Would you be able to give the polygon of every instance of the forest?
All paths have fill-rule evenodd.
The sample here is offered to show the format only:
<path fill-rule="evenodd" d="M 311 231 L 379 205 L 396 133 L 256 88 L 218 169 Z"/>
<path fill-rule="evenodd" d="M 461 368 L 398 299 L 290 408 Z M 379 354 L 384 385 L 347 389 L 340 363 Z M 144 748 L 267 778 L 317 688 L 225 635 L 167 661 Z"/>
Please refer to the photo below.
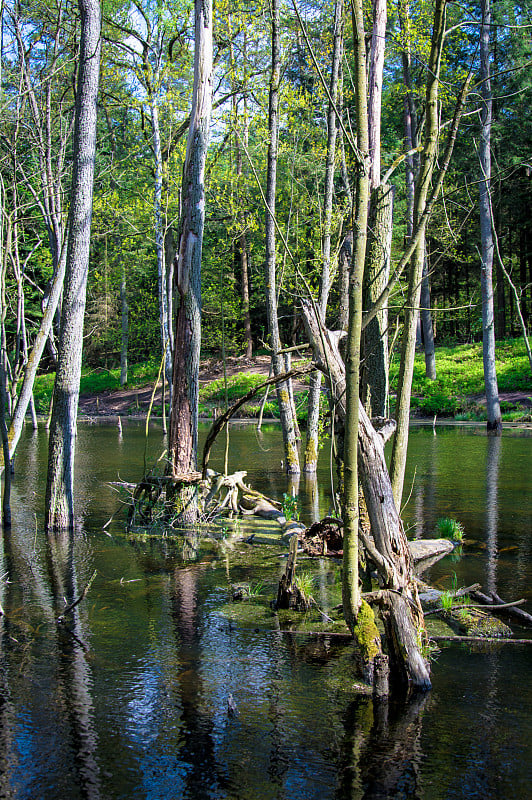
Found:
<path fill-rule="evenodd" d="M 74 448 L 81 369 L 107 370 L 121 365 L 121 384 L 128 384 L 128 364 L 158 360 L 171 407 L 166 471 L 158 485 L 184 522 L 197 518 L 197 486 L 206 479 L 208 451 L 198 463 L 198 364 L 203 356 L 271 354 L 271 383 L 277 391 L 287 473 L 316 472 L 324 379 L 336 429 L 342 484 L 344 617 L 372 663 L 383 654 L 365 639 L 360 620 L 370 605 L 384 609 L 392 660 L 415 687 L 431 686 L 422 652 L 423 621 L 401 519 L 414 355 L 423 348 L 428 379 L 436 378 L 435 344 L 482 342 L 488 434 L 501 435 L 501 416 L 495 365 L 496 340 L 523 337 L 532 370 L 528 327 L 532 304 L 532 196 L 531 9 L 525 4 L 397 1 L 249 4 L 196 0 L 194 4 L 158 0 L 54 2 L 3 0 L 1 5 L 0 266 L 1 321 L 0 404 L 4 464 L 12 464 L 27 412 L 36 415 L 31 390 L 38 371 L 56 373 L 50 421 L 45 527 L 56 531 L 74 526 Z M 305 448 L 300 450 L 290 384 L 292 354 L 311 346 L 313 357 Z M 380 588 L 361 597 L 359 552 L 377 568 Z M 401 353 L 393 422 L 389 420 L 389 354 Z M 4 525 L 9 525 L 9 469 L 4 471 Z M 384 442 L 394 435 L 390 467 L 384 461 Z M 138 485 L 151 496 L 154 484 Z"/>

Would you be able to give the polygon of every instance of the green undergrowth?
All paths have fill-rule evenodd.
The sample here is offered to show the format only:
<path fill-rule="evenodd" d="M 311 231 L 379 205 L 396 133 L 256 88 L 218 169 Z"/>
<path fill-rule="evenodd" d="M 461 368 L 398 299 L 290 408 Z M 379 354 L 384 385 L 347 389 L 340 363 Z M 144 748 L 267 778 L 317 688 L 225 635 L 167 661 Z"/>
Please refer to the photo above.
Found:
<path fill-rule="evenodd" d="M 436 381 L 431 381 L 425 377 L 424 353 L 418 353 L 415 360 L 412 391 L 411 411 L 415 415 L 453 417 L 458 420 L 485 420 L 485 408 L 482 402 L 484 394 L 482 343 L 476 343 L 451 347 L 440 347 L 436 349 Z M 523 339 L 514 339 L 496 343 L 496 366 L 499 392 L 521 392 L 532 398 L 532 378 Z M 503 421 L 532 421 L 531 408 L 525 404 L 501 401 Z M 390 384 L 392 393 L 396 391 L 399 360 L 397 354 L 390 367 Z"/>
<path fill-rule="evenodd" d="M 416 356 L 413 380 L 411 408 L 413 415 L 447 417 L 459 420 L 485 420 L 485 408 L 482 402 L 484 391 L 481 343 L 436 348 L 436 362 L 437 380 L 431 381 L 425 377 L 424 355 L 420 352 Z M 523 339 L 499 341 L 495 350 L 499 392 L 519 391 L 532 398 L 532 379 Z M 80 390 L 82 395 L 104 393 L 120 389 L 120 369 L 83 369 Z M 225 409 L 226 395 L 223 377 L 201 385 L 199 410 L 202 417 L 212 418 Z M 230 405 L 263 382 L 267 376 L 247 371 L 228 376 L 227 400 Z M 152 384 L 158 374 L 159 362 L 154 359 L 143 363 L 129 365 L 127 389 L 136 389 Z M 47 413 L 52 395 L 55 373 L 37 376 L 34 393 L 38 413 Z M 529 405 L 502 400 L 500 405 L 504 421 L 532 421 L 532 409 Z M 261 391 L 239 411 L 239 416 L 258 417 L 265 389 Z M 306 423 L 308 389 L 296 393 L 295 400 L 299 423 Z M 263 412 L 264 418 L 279 418 L 275 389 L 271 387 Z M 392 397 L 396 390 L 399 361 L 397 354 L 390 365 L 390 382 Z M 155 405 L 152 412 L 155 417 L 161 415 L 161 408 Z M 132 402 L 131 413 L 138 413 L 140 407 Z"/>

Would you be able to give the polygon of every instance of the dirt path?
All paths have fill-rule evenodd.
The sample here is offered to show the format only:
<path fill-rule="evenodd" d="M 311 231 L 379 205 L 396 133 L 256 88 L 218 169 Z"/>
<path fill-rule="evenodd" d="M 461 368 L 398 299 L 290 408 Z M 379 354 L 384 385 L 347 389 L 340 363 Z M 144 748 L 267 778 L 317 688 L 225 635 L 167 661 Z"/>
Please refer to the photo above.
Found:
<path fill-rule="evenodd" d="M 152 383 L 143 387 L 130 389 L 121 389 L 95 394 L 81 395 L 79 404 L 80 414 L 87 416 L 109 416 L 144 415 L 148 410 L 153 389 Z M 262 375 L 265 381 L 269 377 L 270 361 L 270 356 L 263 355 L 248 359 L 241 357 L 228 357 L 226 365 L 226 369 L 228 377 L 244 372 Z M 202 362 L 200 366 L 200 385 L 202 386 L 223 377 L 223 365 L 220 358 L 214 358 Z M 506 401 L 532 409 L 532 398 L 529 393 L 517 392 L 500 392 L 500 402 Z M 162 403 L 162 393 L 159 385 L 155 396 L 154 405 L 160 407 Z M 474 396 L 469 399 L 478 404 L 485 404 L 485 396 Z M 305 387 L 295 380 L 294 385 L 296 391 Z"/>
<path fill-rule="evenodd" d="M 147 412 L 151 399 L 153 388 L 152 383 L 143 387 L 128 389 L 119 389 L 97 394 L 86 394 L 80 396 L 79 406 L 80 414 L 88 416 L 119 416 L 137 413 L 141 415 Z M 268 379 L 270 364 L 270 356 L 258 356 L 252 359 L 229 357 L 226 364 L 227 377 L 243 372 L 258 374 L 264 376 L 264 380 Z M 224 371 L 222 362 L 218 357 L 202 362 L 200 366 L 200 387 L 217 379 L 223 378 Z M 159 385 L 155 397 L 154 406 L 162 406 L 162 391 Z"/>

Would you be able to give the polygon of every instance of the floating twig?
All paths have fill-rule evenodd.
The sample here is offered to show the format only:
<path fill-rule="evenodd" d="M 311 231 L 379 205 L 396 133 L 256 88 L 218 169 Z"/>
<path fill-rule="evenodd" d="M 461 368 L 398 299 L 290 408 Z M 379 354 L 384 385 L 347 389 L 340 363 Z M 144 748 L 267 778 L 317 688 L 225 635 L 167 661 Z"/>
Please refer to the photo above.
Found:
<path fill-rule="evenodd" d="M 61 615 L 57 617 L 57 623 L 61 624 L 65 621 L 65 617 L 74 610 L 74 609 L 85 597 L 89 590 L 91 585 L 95 578 L 97 574 L 97 570 L 95 570 L 92 575 L 89 581 L 79 596 L 71 604 L 66 607 Z"/>

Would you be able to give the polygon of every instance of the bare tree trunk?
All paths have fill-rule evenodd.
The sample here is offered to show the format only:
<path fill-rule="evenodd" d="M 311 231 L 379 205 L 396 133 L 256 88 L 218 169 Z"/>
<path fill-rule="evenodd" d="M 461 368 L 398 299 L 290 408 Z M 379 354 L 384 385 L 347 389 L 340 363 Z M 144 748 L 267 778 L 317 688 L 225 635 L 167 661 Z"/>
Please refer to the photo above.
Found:
<path fill-rule="evenodd" d="M 45 525 L 47 529 L 59 529 L 74 526 L 73 483 L 75 439 L 83 338 L 83 327 L 89 258 L 97 120 L 96 106 L 99 76 L 101 18 L 99 0 L 78 0 L 81 19 L 80 57 L 78 77 L 75 122 L 71 203 L 65 288 L 62 309 L 58 369 L 54 388 L 53 409 L 49 441 L 49 450 L 45 513 Z"/>
<path fill-rule="evenodd" d="M 381 187 L 381 165 L 380 150 L 382 91 L 387 13 L 386 0 L 373 0 L 373 26 L 370 50 L 368 111 L 371 193 L 368 237 L 369 237 L 364 274 L 363 295 L 364 309 L 369 310 L 389 281 L 391 244 L 393 220 L 393 187 Z M 362 341 L 362 356 L 361 395 L 367 411 L 376 415 L 385 416 L 388 393 L 388 322 L 387 303 L 365 329 Z"/>
<path fill-rule="evenodd" d="M 186 475 L 196 469 L 197 449 L 200 344 L 201 340 L 201 259 L 205 213 L 205 189 L 204 176 L 207 151 L 212 100 L 212 36 L 213 30 L 212 7 L 210 0 L 195 0 L 195 42 L 193 98 L 183 175 L 182 210 L 175 266 L 175 274 L 179 305 L 176 313 L 173 373 L 173 387 L 168 446 L 170 469 L 173 476 Z M 184 488 L 179 496 L 183 520 L 193 520 L 197 513 L 192 490 Z"/>
<path fill-rule="evenodd" d="M 163 230 L 163 225 L 161 205 L 162 201 L 163 162 L 161 147 L 159 123 L 159 110 L 154 87 L 150 87 L 150 104 L 153 138 L 153 148 L 155 160 L 155 174 L 153 207 L 154 211 L 154 224 L 157 262 L 159 306 L 159 319 L 161 342 L 161 350 L 164 356 L 164 374 L 168 385 L 172 386 L 172 349 L 170 343 L 170 320 L 168 310 L 167 270 L 165 256 L 165 238 Z M 163 42 L 158 42 L 157 59 Z"/>
<path fill-rule="evenodd" d="M 127 383 L 128 377 L 128 351 L 129 329 L 129 312 L 127 298 L 127 289 L 125 265 L 122 261 L 121 268 L 121 280 L 120 289 L 121 311 L 121 339 L 120 362 L 121 371 L 120 372 L 120 385 L 123 386 Z"/>
<path fill-rule="evenodd" d="M 419 238 L 410 266 L 400 367 L 398 379 L 396 417 L 397 427 L 393 445 L 391 464 L 391 476 L 396 506 L 400 509 L 402 495 L 407 452 L 410 403 L 416 340 L 416 327 L 420 302 L 421 281 L 425 256 L 425 237 L 424 233 Z M 439 76 L 444 38 L 446 0 L 436 0 L 430 54 L 427 74 L 426 97 L 426 115 L 424 143 L 414 202 L 414 229 L 419 227 L 421 218 L 426 208 L 437 151 L 439 131 L 438 98 Z"/>
<path fill-rule="evenodd" d="M 325 324 L 331 277 L 330 253 L 331 249 L 331 228 L 333 200 L 337 129 L 338 124 L 335 107 L 337 103 L 339 70 L 343 46 L 343 0 L 336 0 L 333 36 L 333 51 L 330 84 L 330 97 L 328 113 L 328 130 L 327 153 L 325 176 L 324 217 L 322 264 L 319 299 L 318 304 L 322 320 Z M 321 373 L 317 372 L 311 377 L 308 400 L 307 433 L 304 464 L 304 470 L 307 474 L 316 472 L 318 459 L 318 438 L 321 386 Z"/>
<path fill-rule="evenodd" d="M 275 244 L 276 185 L 278 138 L 278 117 L 280 74 L 280 15 L 279 0 L 272 0 L 271 10 L 272 18 L 272 59 L 269 98 L 269 143 L 266 193 L 265 240 L 265 258 L 266 300 L 268 328 L 272 350 L 272 364 L 274 376 L 278 376 L 283 373 L 283 362 L 279 329 L 277 303 L 276 263 Z M 279 383 L 276 387 L 283 437 L 286 472 L 295 474 L 300 471 L 298 450 L 289 389 L 284 381 Z"/>
<path fill-rule="evenodd" d="M 394 186 L 382 184 L 372 190 L 369 226 L 369 243 L 364 276 L 364 310 L 370 309 L 379 297 L 389 281 L 391 249 L 393 226 Z M 388 309 L 386 304 L 363 331 L 363 363 L 361 395 L 367 413 L 373 416 L 386 416 L 389 382 L 388 335 Z"/>
<path fill-rule="evenodd" d="M 370 57 L 368 83 L 369 94 L 368 111 L 369 141 L 369 150 L 371 158 L 370 175 L 372 190 L 381 184 L 381 163 L 380 150 L 381 128 L 382 87 L 385 47 L 387 16 L 387 7 L 386 0 L 373 0 L 373 25 L 370 50 Z"/>
<path fill-rule="evenodd" d="M 421 644 L 424 634 L 424 623 L 405 533 L 393 497 L 392 488 L 384 454 L 385 432 L 377 433 L 359 401 L 358 441 L 354 443 L 358 453 L 358 463 L 371 529 L 371 537 L 364 535 L 365 554 L 375 565 L 378 572 L 381 591 L 375 594 L 375 602 L 387 609 L 383 616 L 394 673 L 406 684 L 425 689 L 430 688 L 429 670 L 421 653 Z M 306 333 L 313 349 L 315 362 L 329 382 L 334 406 L 340 422 L 346 421 L 351 413 L 350 400 L 346 390 L 346 371 L 338 350 L 338 332 L 324 331 L 308 302 L 302 302 L 302 310 Z M 345 456 L 348 456 L 348 441 L 346 436 Z M 346 555 L 344 524 L 344 560 Z"/>
<path fill-rule="evenodd" d="M 420 313 L 425 359 L 425 367 L 426 377 L 431 380 L 436 380 L 435 346 L 434 345 L 434 334 L 432 322 L 428 260 L 428 254 L 426 254 L 424 259 L 420 299 Z"/>
<path fill-rule="evenodd" d="M 353 37 L 354 75 L 356 90 L 356 125 L 359 159 L 357 164 L 354 221 L 354 246 L 349 291 L 349 310 L 345 370 L 346 408 L 344 443 L 344 496 L 343 500 L 344 534 L 344 550 L 342 576 L 342 594 L 344 614 L 348 627 L 353 632 L 361 602 L 358 567 L 359 488 L 358 465 L 358 446 L 360 403 L 360 363 L 363 299 L 362 295 L 367 236 L 370 189 L 370 166 L 367 95 L 365 37 L 362 0 L 354 0 L 351 5 Z"/>
<path fill-rule="evenodd" d="M 405 160 L 405 173 L 407 216 L 407 239 L 412 236 L 413 231 L 415 179 L 419 166 L 419 159 L 418 154 L 413 152 L 418 145 L 418 136 L 417 117 L 414 100 L 411 73 L 411 28 L 409 4 L 408 0 L 401 0 L 399 7 L 399 17 L 403 39 L 402 52 L 403 80 L 406 91 L 404 99 L 404 115 L 405 149 L 407 154 Z M 421 293 L 421 310 L 418 318 L 416 332 L 416 343 L 425 347 L 426 377 L 435 381 L 436 375 L 434 345 L 434 334 L 430 304 L 430 284 L 426 260 L 423 269 Z"/>
<path fill-rule="evenodd" d="M 338 294 L 339 298 L 338 303 L 339 304 L 337 326 L 339 330 L 347 331 L 348 321 L 349 299 L 349 272 L 352 258 L 353 242 L 353 231 L 348 231 L 345 236 L 339 252 L 338 261 Z"/>
<path fill-rule="evenodd" d="M 481 131 L 479 147 L 479 153 L 481 173 L 479 185 L 479 199 L 481 246 L 481 282 L 482 304 L 483 358 L 487 418 L 487 430 L 489 434 L 500 435 L 502 431 L 502 424 L 495 364 L 495 340 L 493 290 L 493 262 L 494 248 L 490 200 L 491 184 L 491 140 L 492 100 L 489 61 L 489 50 L 491 15 L 490 0 L 481 0 L 482 23 L 480 35 L 480 71 L 482 104 L 481 109 Z"/>

